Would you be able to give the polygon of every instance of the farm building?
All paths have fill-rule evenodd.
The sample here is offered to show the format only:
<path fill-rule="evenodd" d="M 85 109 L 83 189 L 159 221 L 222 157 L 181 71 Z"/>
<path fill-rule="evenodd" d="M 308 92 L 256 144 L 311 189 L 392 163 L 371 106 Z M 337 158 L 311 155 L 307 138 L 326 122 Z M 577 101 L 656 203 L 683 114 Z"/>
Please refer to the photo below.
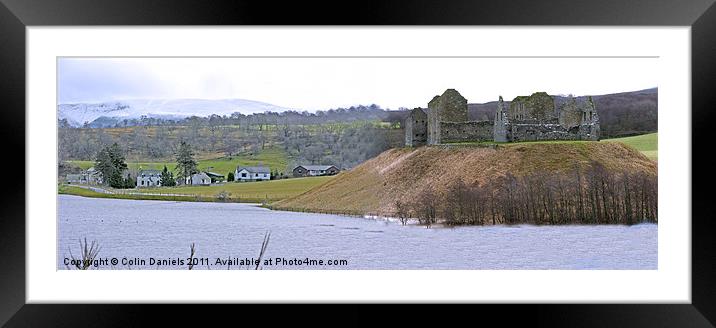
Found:
<path fill-rule="evenodd" d="M 271 177 L 270 168 L 265 166 L 248 167 L 244 167 L 238 166 L 235 172 L 235 181 L 239 182 L 254 181 L 261 181 L 270 180 Z"/>
<path fill-rule="evenodd" d="M 293 170 L 293 176 L 296 177 L 322 176 L 327 175 L 333 175 L 338 174 L 340 170 L 336 167 L 332 165 L 298 165 Z"/>
<path fill-rule="evenodd" d="M 223 182 L 225 181 L 225 177 L 222 175 L 217 173 L 206 171 L 205 174 L 210 177 L 211 181 L 211 183 L 216 183 Z"/>
<path fill-rule="evenodd" d="M 161 186 L 160 179 L 161 181 L 161 171 L 157 170 L 142 170 L 137 174 L 136 185 L 137 188 L 152 187 L 156 187 Z"/>

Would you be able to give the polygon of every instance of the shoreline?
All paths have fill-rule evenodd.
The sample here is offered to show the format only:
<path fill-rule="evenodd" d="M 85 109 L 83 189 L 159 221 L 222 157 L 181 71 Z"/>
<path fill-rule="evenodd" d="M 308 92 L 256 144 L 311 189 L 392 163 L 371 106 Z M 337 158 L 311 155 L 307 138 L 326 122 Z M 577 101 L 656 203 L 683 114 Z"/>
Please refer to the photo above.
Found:
<path fill-rule="evenodd" d="M 58 195 L 68 195 L 92 198 L 119 199 L 132 200 L 146 200 L 169 201 L 201 202 L 210 203 L 254 203 L 259 204 L 263 203 L 266 199 L 252 198 L 229 198 L 221 199 L 216 197 L 182 194 L 162 194 L 134 192 L 117 192 L 97 187 L 73 185 L 61 185 L 57 192 Z M 94 189 L 103 190 L 101 192 Z"/>
<path fill-rule="evenodd" d="M 203 200 L 202 198 L 187 196 L 188 200 L 175 198 L 183 198 L 176 196 L 165 196 L 154 198 L 142 198 L 122 197 L 125 196 L 142 196 L 137 194 L 112 194 L 96 193 L 98 196 L 93 196 L 70 193 L 62 193 L 58 192 L 58 196 L 63 195 L 91 198 L 130 200 L 166 201 L 181 202 L 223 203 L 231 203 L 251 205 L 273 211 L 333 215 L 337 215 L 364 219 L 368 220 L 389 222 L 408 227 L 422 227 L 430 229 L 435 228 L 439 229 L 463 227 L 493 227 L 546 226 L 630 226 L 645 224 L 651 224 L 658 225 L 658 222 L 637 222 L 631 225 L 618 223 L 610 224 L 537 224 L 523 223 L 510 225 L 502 223 L 498 224 L 468 225 L 448 225 L 440 221 L 430 225 L 422 224 L 415 218 L 410 218 L 406 219 L 406 224 L 402 224 L 399 218 L 384 215 L 360 213 L 355 213 L 348 211 L 312 211 L 304 209 L 294 209 L 278 208 L 273 206 L 264 204 L 259 201 L 250 201 L 250 199 L 242 199 L 242 201 Z"/>

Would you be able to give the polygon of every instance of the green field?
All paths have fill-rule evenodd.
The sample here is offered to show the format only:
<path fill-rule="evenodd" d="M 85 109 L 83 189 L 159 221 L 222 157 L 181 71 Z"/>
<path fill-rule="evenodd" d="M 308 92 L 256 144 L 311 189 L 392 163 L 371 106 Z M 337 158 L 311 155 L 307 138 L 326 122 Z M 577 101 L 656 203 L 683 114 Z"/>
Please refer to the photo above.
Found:
<path fill-rule="evenodd" d="M 143 200 L 155 200 L 178 201 L 202 201 L 207 202 L 218 201 L 218 199 L 214 198 L 190 196 L 166 196 L 144 195 L 111 194 L 97 192 L 79 187 L 60 184 L 58 186 L 58 194 L 63 194 L 80 196 L 98 198 L 130 199 Z"/>
<path fill-rule="evenodd" d="M 254 166 L 261 164 L 267 166 L 272 170 L 285 173 L 288 164 L 288 160 L 285 153 L 281 149 L 275 148 L 270 148 L 262 151 L 256 155 L 241 154 L 229 157 L 225 157 L 203 160 L 198 160 L 198 169 L 202 171 L 211 171 L 225 176 L 230 172 L 234 172 L 238 165 L 247 166 Z M 131 162 L 127 162 L 129 169 L 133 170 L 144 169 L 157 169 L 161 170 L 166 165 L 170 171 L 176 166 L 175 162 Z M 78 166 L 83 169 L 87 169 L 95 164 L 93 161 L 67 161 L 70 163 Z"/>
<path fill-rule="evenodd" d="M 615 142 L 614 141 L 623 143 L 632 147 L 633 147 L 641 152 L 649 158 L 653 160 L 658 160 L 658 133 L 651 133 L 647 134 L 629 137 L 611 139 L 607 139 L 603 141 Z"/>
<path fill-rule="evenodd" d="M 322 177 L 297 178 L 256 182 L 246 182 L 242 183 L 228 182 L 223 185 L 166 187 L 122 190 L 114 190 L 118 194 L 105 194 L 82 188 L 60 184 L 58 190 L 59 194 L 68 194 L 91 197 L 134 199 L 152 199 L 186 201 L 220 201 L 218 195 L 223 192 L 228 193 L 226 201 L 237 202 L 248 202 L 255 203 L 267 201 L 271 202 L 301 194 L 332 179 L 332 175 Z M 121 194 L 121 192 L 143 193 L 148 195 L 128 194 Z"/>
<path fill-rule="evenodd" d="M 229 196 L 224 201 L 241 202 L 252 202 L 275 201 L 300 194 L 331 179 L 333 177 L 314 177 L 310 178 L 299 178 L 243 183 L 228 182 L 222 185 L 202 186 L 186 186 L 123 190 L 113 190 L 115 194 L 105 194 L 81 188 L 64 185 L 59 186 L 58 192 L 62 194 L 68 194 L 91 197 L 134 199 L 150 199 L 192 201 L 220 201 L 218 195 L 223 192 Z M 287 173 L 288 160 L 285 152 L 279 148 L 267 148 L 256 155 L 242 154 L 229 157 L 224 157 L 197 160 L 199 170 L 214 172 L 226 176 L 230 172 L 234 172 L 237 166 L 255 166 L 262 164 L 275 171 Z M 129 161 L 128 166 L 131 170 L 146 169 L 162 169 L 166 165 L 171 171 L 177 164 L 173 162 Z M 94 161 L 67 161 L 84 169 L 94 166 Z M 172 196 L 162 195 L 150 195 L 153 194 L 172 194 Z M 136 194 L 123 194 L 129 192 Z"/>
<path fill-rule="evenodd" d="M 134 191 L 145 193 L 163 193 L 178 194 L 195 195 L 207 197 L 214 197 L 223 191 L 229 193 L 229 198 L 234 199 L 268 200 L 273 201 L 298 195 L 326 182 L 333 178 L 332 176 L 319 177 L 297 178 L 252 182 L 228 182 L 222 185 L 165 187 L 138 189 Z"/>

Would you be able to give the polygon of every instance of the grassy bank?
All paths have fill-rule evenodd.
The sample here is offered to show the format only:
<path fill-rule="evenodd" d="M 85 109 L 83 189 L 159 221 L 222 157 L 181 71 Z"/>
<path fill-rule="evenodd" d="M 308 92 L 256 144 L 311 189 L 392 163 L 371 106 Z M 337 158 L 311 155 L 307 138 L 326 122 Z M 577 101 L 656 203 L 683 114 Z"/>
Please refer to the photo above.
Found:
<path fill-rule="evenodd" d="M 109 190 L 116 193 L 103 193 L 78 187 L 60 184 L 58 188 L 58 193 L 89 197 L 126 199 L 157 200 L 214 202 L 218 201 L 259 203 L 264 202 L 273 202 L 299 195 L 334 178 L 332 177 L 312 177 L 265 181 L 261 182 L 233 183 L 227 183 L 223 185 L 167 187 L 123 190 Z"/>
<path fill-rule="evenodd" d="M 177 201 L 211 202 L 220 201 L 216 198 L 189 196 L 170 196 L 148 195 L 111 194 L 98 192 L 74 186 L 62 185 L 62 184 L 58 186 L 58 194 L 74 195 L 79 196 L 97 198 L 123 199 L 144 200 L 154 200 Z"/>

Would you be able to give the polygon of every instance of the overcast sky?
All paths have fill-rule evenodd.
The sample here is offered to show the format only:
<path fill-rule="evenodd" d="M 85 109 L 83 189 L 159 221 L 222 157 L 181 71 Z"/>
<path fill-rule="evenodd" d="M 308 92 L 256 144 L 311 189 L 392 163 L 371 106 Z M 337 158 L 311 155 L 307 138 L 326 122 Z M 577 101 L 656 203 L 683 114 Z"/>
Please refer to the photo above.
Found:
<path fill-rule="evenodd" d="M 143 58 L 121 59 L 99 58 L 60 58 L 58 62 L 58 103 L 99 102 L 132 99 L 170 99 L 187 98 L 216 99 L 239 98 L 265 102 L 284 107 L 312 111 L 362 104 L 376 104 L 389 109 L 425 107 L 431 98 L 449 88 L 456 88 L 471 104 L 497 100 L 500 95 L 509 100 L 519 95 L 528 95 L 536 91 L 544 91 L 553 94 L 595 95 L 658 87 L 656 58 L 353 58 Z"/>

